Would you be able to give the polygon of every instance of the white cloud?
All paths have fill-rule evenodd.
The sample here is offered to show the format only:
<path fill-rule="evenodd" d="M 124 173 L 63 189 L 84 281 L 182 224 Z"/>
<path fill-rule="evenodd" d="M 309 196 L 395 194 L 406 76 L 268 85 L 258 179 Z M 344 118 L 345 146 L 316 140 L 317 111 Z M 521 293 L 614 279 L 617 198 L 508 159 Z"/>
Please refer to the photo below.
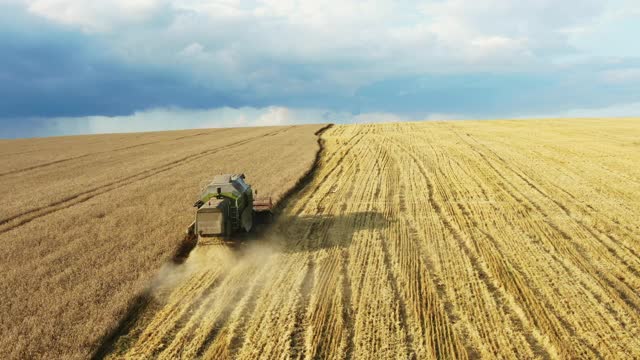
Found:
<path fill-rule="evenodd" d="M 202 56 L 204 53 L 204 47 L 200 44 L 196 42 L 190 44 L 180 51 L 180 55 L 190 58 L 195 57 Z"/>
<path fill-rule="evenodd" d="M 387 112 L 376 112 L 356 114 L 323 109 L 301 108 L 291 108 L 275 106 L 260 108 L 245 107 L 241 108 L 219 108 L 200 110 L 190 110 L 178 108 L 160 108 L 141 111 L 125 116 L 112 116 L 64 117 L 44 119 L 38 119 L 41 126 L 19 136 L 50 136 L 84 134 L 117 133 L 209 128 L 266 126 L 278 126 L 298 124 L 313 124 L 330 123 L 345 124 L 420 121 L 477 119 L 478 116 L 447 113 L 433 113 L 415 117 Z M 640 103 L 632 103 L 594 109 L 576 109 L 559 112 L 542 114 L 532 114 L 514 118 L 546 118 L 621 117 L 640 117 Z"/>
<path fill-rule="evenodd" d="M 201 110 L 193 110 L 177 108 L 159 108 L 136 112 L 132 115 L 120 116 L 96 116 L 61 118 L 52 119 L 54 133 L 99 133 L 134 132 L 164 130 L 174 130 L 194 128 L 207 128 L 257 126 L 285 125 L 291 122 L 293 116 L 288 109 L 280 107 L 252 108 L 232 108 L 225 107 L 220 108 Z"/>
<path fill-rule="evenodd" d="M 354 114 L 347 112 L 339 112 L 321 109 L 291 108 L 276 106 L 261 108 L 244 107 L 240 108 L 218 108 L 202 110 L 190 110 L 178 108 L 159 108 L 136 112 L 130 115 L 122 116 L 113 116 L 63 117 L 42 120 L 42 125 L 35 135 L 45 135 L 49 136 L 77 134 L 117 133 L 206 128 L 241 127 L 254 126 L 278 126 L 295 124 L 328 123 L 340 123 L 344 124 L 355 123 L 396 122 L 423 120 L 440 120 L 451 119 L 460 117 L 450 114 L 431 114 L 426 116 L 414 118 L 403 115 L 381 112 Z"/>
<path fill-rule="evenodd" d="M 527 43 L 526 39 L 517 39 L 501 36 L 487 36 L 478 38 L 471 40 L 471 48 L 468 55 L 473 58 L 488 57 L 495 56 L 501 54 L 505 56 L 512 56 L 517 54 L 521 56 L 530 56 L 531 52 L 526 47 Z"/>
<path fill-rule="evenodd" d="M 161 9 L 167 5 L 167 0 L 107 0 L 88 1 L 80 0 L 26 0 L 28 10 L 35 14 L 63 24 L 78 26 L 86 32 L 105 32 L 115 30 L 118 26 L 143 22 L 151 20 Z"/>
<path fill-rule="evenodd" d="M 310 91 L 335 84 L 338 90 L 348 92 L 359 86 L 390 76 L 448 71 L 502 70 L 507 64 L 511 70 L 527 68 L 540 61 L 542 57 L 572 51 L 568 41 L 573 29 L 587 29 L 603 10 L 602 2 L 595 0 L 573 0 L 569 1 L 541 0 L 520 1 L 504 0 L 436 0 L 426 1 L 292 0 L 229 0 L 215 1 L 189 0 L 26 0 L 29 11 L 42 17 L 88 31 L 109 33 L 108 39 L 113 42 L 113 51 L 130 61 L 189 66 L 194 76 L 219 83 L 224 87 L 242 88 L 257 83 L 279 83 L 286 88 L 304 87 Z M 277 67 L 291 64 L 313 67 L 313 80 L 308 74 L 284 73 Z M 153 32 L 128 26 L 153 23 Z M 154 19 L 166 17 L 166 24 L 159 26 Z"/>
<path fill-rule="evenodd" d="M 616 69 L 608 70 L 601 72 L 601 76 L 602 80 L 606 83 L 617 85 L 622 84 L 640 84 L 640 68 L 623 68 L 621 69 Z"/>
<path fill-rule="evenodd" d="M 251 125 L 262 126 L 271 126 L 286 125 L 294 123 L 296 120 L 295 115 L 290 109 L 283 107 L 268 107 L 266 112 L 260 115 L 254 122 L 250 123 Z"/>
<path fill-rule="evenodd" d="M 640 119 L 640 102 L 635 103 L 619 104 L 604 107 L 594 108 L 583 108 L 573 109 L 551 113 L 523 116 L 520 118 L 613 118 L 624 117 L 631 118 L 635 117 Z"/>

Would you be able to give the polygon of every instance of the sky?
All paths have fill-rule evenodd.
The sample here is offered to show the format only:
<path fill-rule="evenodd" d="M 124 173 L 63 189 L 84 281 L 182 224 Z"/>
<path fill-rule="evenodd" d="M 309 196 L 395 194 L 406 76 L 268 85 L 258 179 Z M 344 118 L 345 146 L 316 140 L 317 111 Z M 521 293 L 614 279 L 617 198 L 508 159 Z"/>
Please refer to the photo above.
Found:
<path fill-rule="evenodd" d="M 636 0 L 479 0 L 373 1 L 333 0 L 92 0 L 0 0 L 0 138 L 212 127 L 450 119 L 640 116 L 640 6 Z"/>

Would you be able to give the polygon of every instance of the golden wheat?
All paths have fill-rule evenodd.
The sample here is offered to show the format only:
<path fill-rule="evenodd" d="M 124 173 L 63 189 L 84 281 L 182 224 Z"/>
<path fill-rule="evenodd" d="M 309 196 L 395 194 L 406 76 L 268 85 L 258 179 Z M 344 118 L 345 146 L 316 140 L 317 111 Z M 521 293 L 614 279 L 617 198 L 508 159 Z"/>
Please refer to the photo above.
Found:
<path fill-rule="evenodd" d="M 284 209 L 273 229 L 261 240 L 235 249 L 213 246 L 196 248 L 185 264 L 161 275 L 151 304 L 141 311 L 135 324 L 111 346 L 111 357 L 176 359 L 193 357 L 253 359 L 264 358 L 372 358 L 376 359 L 487 358 L 640 358 L 640 149 L 640 120 L 621 120 L 584 120 L 445 122 L 336 126 L 323 135 L 325 150 L 312 182 Z"/>
<path fill-rule="evenodd" d="M 136 134 L 121 134 L 6 141 L 0 142 L 0 191 L 3 195 L 3 204 L 0 210 L 0 282 L 2 286 L 2 298 L 0 302 L 0 352 L 3 358 L 86 358 L 96 351 L 104 337 L 113 331 L 162 265 L 172 258 L 194 213 L 192 206 L 201 185 L 218 173 L 245 172 L 252 185 L 264 195 L 271 194 L 277 202 L 313 164 L 318 147 L 314 132 L 322 126 L 308 126 L 197 130 Z"/>

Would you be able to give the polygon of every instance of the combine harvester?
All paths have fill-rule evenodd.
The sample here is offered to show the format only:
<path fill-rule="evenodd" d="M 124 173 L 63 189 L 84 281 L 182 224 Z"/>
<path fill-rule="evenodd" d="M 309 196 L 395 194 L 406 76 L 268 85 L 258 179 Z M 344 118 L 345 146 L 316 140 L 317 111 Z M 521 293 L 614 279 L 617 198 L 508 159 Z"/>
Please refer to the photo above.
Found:
<path fill-rule="evenodd" d="M 231 241 L 236 234 L 251 232 L 256 226 L 253 225 L 271 222 L 273 205 L 270 197 L 258 198 L 255 190 L 255 198 L 250 185 L 246 183 L 244 174 L 225 174 L 215 176 L 212 182 L 203 188 L 199 198 L 193 206 L 197 208 L 195 220 L 187 229 L 187 238 L 196 240 L 198 244 L 207 244 Z"/>

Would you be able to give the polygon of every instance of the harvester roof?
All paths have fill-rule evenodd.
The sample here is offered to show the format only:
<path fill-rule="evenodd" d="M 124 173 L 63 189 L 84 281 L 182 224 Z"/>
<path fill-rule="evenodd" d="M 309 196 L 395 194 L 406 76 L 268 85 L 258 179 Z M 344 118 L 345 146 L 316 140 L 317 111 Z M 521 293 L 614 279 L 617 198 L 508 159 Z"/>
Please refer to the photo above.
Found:
<path fill-rule="evenodd" d="M 249 189 L 249 185 L 244 182 L 245 174 L 225 174 L 221 175 L 216 175 L 211 183 L 208 184 L 203 190 L 201 197 L 204 198 L 209 194 L 213 194 L 217 193 L 219 188 L 221 193 L 230 194 L 234 196 L 239 196 L 248 189 Z"/>

